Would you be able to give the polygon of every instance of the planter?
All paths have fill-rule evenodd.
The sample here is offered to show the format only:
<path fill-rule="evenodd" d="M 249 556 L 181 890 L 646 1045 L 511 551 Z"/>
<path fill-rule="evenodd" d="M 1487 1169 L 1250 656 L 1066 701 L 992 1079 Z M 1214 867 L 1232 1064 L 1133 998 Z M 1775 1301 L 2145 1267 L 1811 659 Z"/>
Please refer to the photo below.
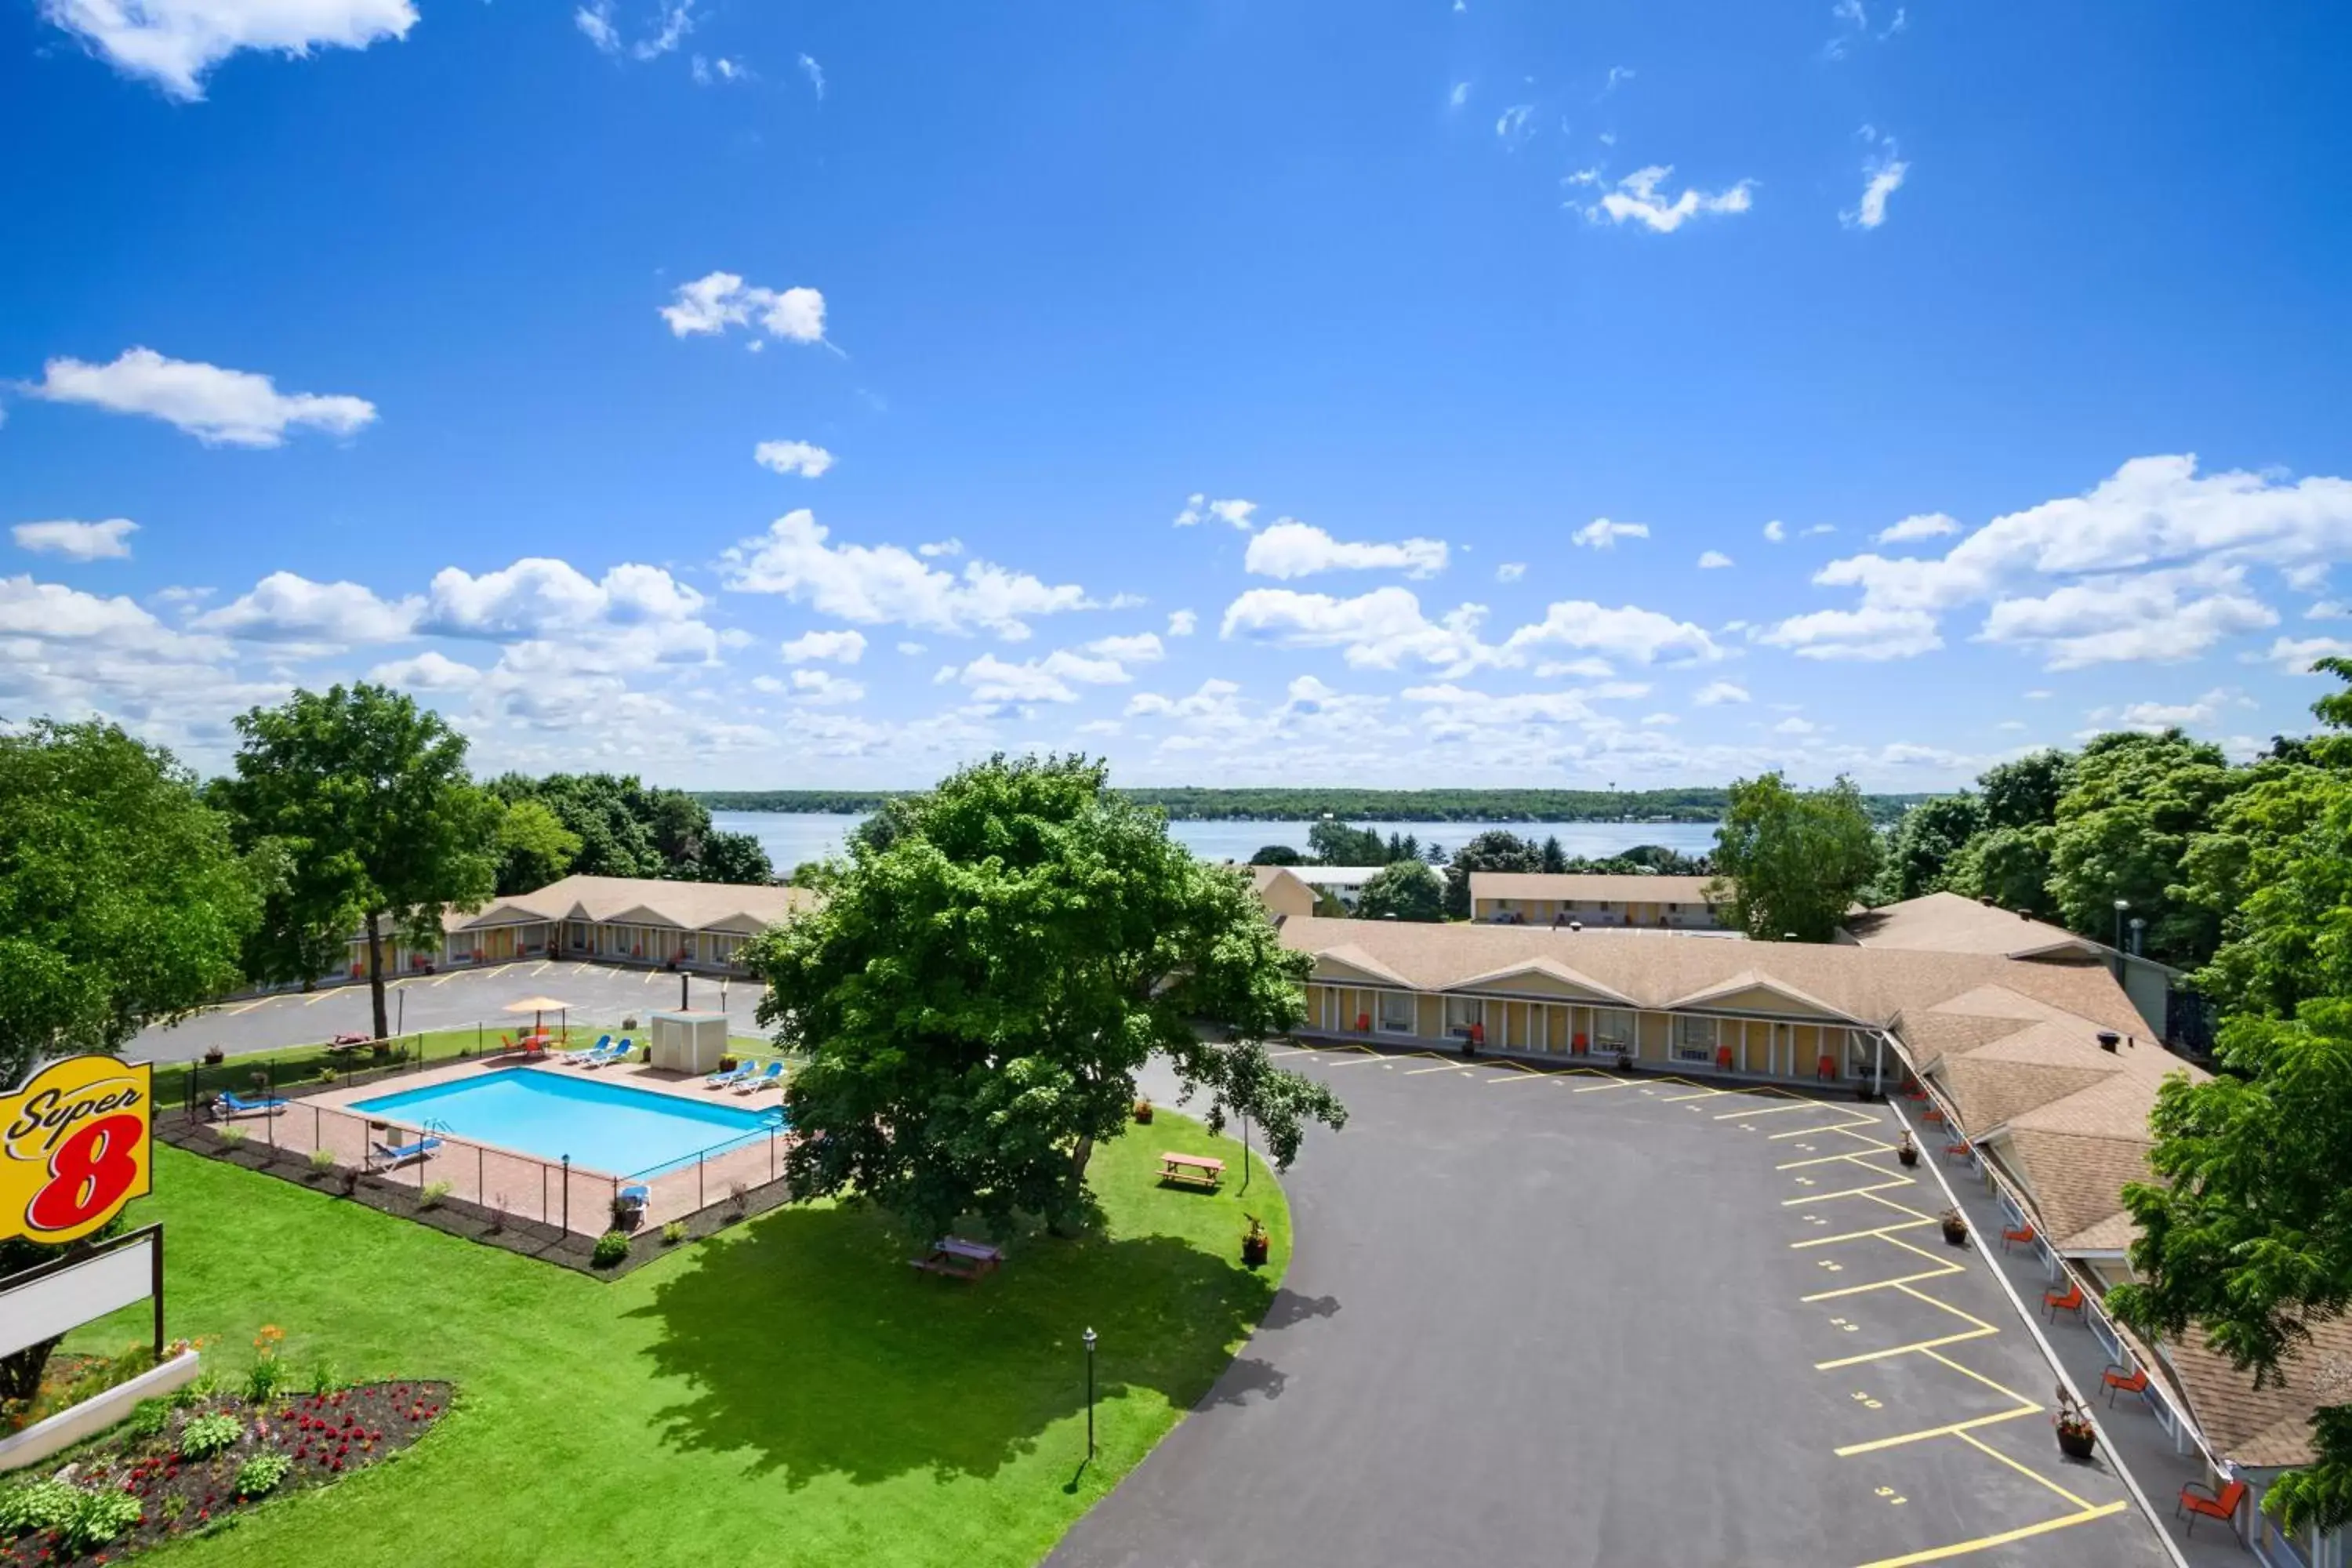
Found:
<path fill-rule="evenodd" d="M 225 1061 L 225 1051 L 219 1046 L 206 1048 L 203 1058 L 204 1064 L 210 1066 L 219 1066 Z"/>
<path fill-rule="evenodd" d="M 1902 1146 L 1896 1150 L 1899 1163 L 1907 1168 L 1916 1167 L 1919 1157 L 1919 1152 L 1915 1146 Z"/>
<path fill-rule="evenodd" d="M 2057 1443 L 2062 1454 L 2071 1459 L 2085 1462 L 2093 1458 L 2096 1443 L 2095 1432 L 2087 1426 L 2074 1426 L 2061 1425 L 2056 1429 Z"/>
<path fill-rule="evenodd" d="M 1969 1233 L 1966 1222 L 1958 1219 L 1946 1218 L 1940 1222 L 1942 1235 L 1947 1243 L 1955 1247 L 1965 1247 L 1968 1243 Z"/>
<path fill-rule="evenodd" d="M 1150 1101 L 1139 1100 L 1134 1105 L 1132 1112 L 1134 1123 L 1140 1125 L 1151 1125 L 1154 1119 L 1154 1108 Z"/>
<path fill-rule="evenodd" d="M 1242 1247 L 1242 1260 L 1246 1267 L 1255 1268 L 1263 1267 L 1268 1262 L 1270 1251 L 1270 1237 L 1263 1235 L 1250 1235 L 1244 1237 Z"/>

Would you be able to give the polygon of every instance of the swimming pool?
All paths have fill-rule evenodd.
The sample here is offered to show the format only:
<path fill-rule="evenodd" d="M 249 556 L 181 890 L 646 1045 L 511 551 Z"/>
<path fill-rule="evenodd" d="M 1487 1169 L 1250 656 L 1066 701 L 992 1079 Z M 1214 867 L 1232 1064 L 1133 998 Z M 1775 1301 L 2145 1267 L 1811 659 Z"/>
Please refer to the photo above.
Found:
<path fill-rule="evenodd" d="M 639 1089 L 613 1082 L 531 1068 L 514 1068 L 355 1102 L 352 1110 L 554 1161 L 569 1156 L 573 1165 L 615 1175 L 649 1174 L 704 1152 L 761 1136 L 786 1125 L 781 1109 L 757 1110 Z"/>

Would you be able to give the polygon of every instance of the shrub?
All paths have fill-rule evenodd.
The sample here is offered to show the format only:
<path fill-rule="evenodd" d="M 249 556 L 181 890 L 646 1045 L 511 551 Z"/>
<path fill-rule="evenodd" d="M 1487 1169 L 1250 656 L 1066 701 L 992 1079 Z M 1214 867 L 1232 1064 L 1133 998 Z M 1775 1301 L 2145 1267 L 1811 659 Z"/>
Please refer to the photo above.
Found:
<path fill-rule="evenodd" d="M 235 1127 L 223 1127 L 216 1130 L 216 1136 L 222 1144 L 232 1150 L 238 1148 L 246 1142 L 247 1134 L 245 1129 Z"/>
<path fill-rule="evenodd" d="M 331 1173 L 336 1167 L 336 1159 L 331 1151 L 320 1149 L 312 1152 L 309 1162 L 311 1169 L 316 1174 L 324 1175 Z"/>
<path fill-rule="evenodd" d="M 136 1495 L 116 1489 L 76 1492 L 72 1510 L 61 1531 L 61 1542 L 69 1552 L 83 1552 L 111 1542 L 143 1519 L 143 1504 Z"/>
<path fill-rule="evenodd" d="M 669 1221 L 662 1226 L 661 1236 L 665 1244 L 675 1245 L 686 1239 L 688 1235 L 688 1225 L 681 1219 Z"/>
<path fill-rule="evenodd" d="M 51 1478 L 17 1485 L 0 1496 L 0 1537 L 62 1528 L 71 1517 L 79 1496 L 76 1489 L 68 1482 Z"/>
<path fill-rule="evenodd" d="M 168 1521 L 176 1521 L 185 1510 L 188 1500 L 184 1494 L 171 1493 L 164 1498 L 162 1506 L 163 1516 Z"/>
<path fill-rule="evenodd" d="M 592 1256 L 593 1265 L 602 1268 L 614 1267 L 628 1256 L 630 1246 L 628 1235 L 617 1230 L 610 1230 L 601 1236 L 596 1241 Z"/>
<path fill-rule="evenodd" d="M 239 1467 L 235 1479 L 235 1488 L 239 1496 L 249 1498 L 260 1497 L 274 1489 L 285 1478 L 292 1468 L 292 1459 L 282 1452 L 266 1452 L 250 1457 Z"/>
<path fill-rule="evenodd" d="M 340 1391 L 345 1384 L 336 1365 L 322 1356 L 312 1363 L 310 1373 L 308 1392 L 315 1395 L 325 1395 Z"/>
<path fill-rule="evenodd" d="M 748 1212 L 751 1190 L 746 1184 L 737 1180 L 730 1184 L 728 1201 L 733 1218 L 740 1219 Z"/>
<path fill-rule="evenodd" d="M 196 1376 L 171 1394 L 171 1403 L 173 1408 L 186 1409 L 218 1394 L 222 1384 L 221 1373 L 215 1368 L 205 1367 Z"/>
<path fill-rule="evenodd" d="M 425 1185 L 421 1191 L 418 1202 L 421 1208 L 436 1207 L 454 1191 L 452 1183 L 445 1180 L 434 1182 Z"/>
<path fill-rule="evenodd" d="M 624 1032 L 632 1033 L 638 1029 L 638 1019 L 634 1015 L 624 1018 L 620 1027 Z"/>
<path fill-rule="evenodd" d="M 244 1428 L 238 1418 L 225 1413 L 215 1412 L 196 1416 L 187 1422 L 181 1434 L 177 1451 L 187 1459 L 203 1459 L 226 1450 L 243 1436 Z"/>
<path fill-rule="evenodd" d="M 249 1404 L 267 1405 L 287 1388 L 292 1381 L 289 1370 L 273 1356 L 257 1361 L 247 1374 L 245 1388 L 245 1395 Z"/>
<path fill-rule="evenodd" d="M 164 1400 L 158 1398 L 141 1400 L 135 1406 L 126 1424 L 126 1431 L 131 1437 L 139 1439 L 152 1438 L 161 1434 L 167 1425 L 170 1407 Z"/>

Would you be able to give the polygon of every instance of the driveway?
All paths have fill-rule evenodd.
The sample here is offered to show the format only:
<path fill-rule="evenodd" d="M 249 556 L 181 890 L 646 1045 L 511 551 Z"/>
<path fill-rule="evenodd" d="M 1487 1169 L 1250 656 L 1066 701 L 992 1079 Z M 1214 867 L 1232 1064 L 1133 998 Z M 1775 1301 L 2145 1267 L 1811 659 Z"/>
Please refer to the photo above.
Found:
<path fill-rule="evenodd" d="M 2159 1568 L 2170 1560 L 2116 1474 L 2056 1455 L 2047 1409 L 2055 1379 L 1981 1257 L 1944 1247 L 1931 1220 L 1942 1196 L 1895 1166 L 1886 1110 L 1591 1075 L 1539 1075 L 1438 1059 L 1316 1052 L 1286 1062 L 1328 1079 L 1352 1112 L 1345 1133 L 1314 1135 L 1286 1183 L 1298 1241 L 1285 1290 L 1211 1395 L 1047 1559 L 1056 1568 L 1225 1568 L 1255 1563 L 1425 1568 L 1432 1564 L 1777 1564 L 1890 1568 L 1929 1562 Z"/>

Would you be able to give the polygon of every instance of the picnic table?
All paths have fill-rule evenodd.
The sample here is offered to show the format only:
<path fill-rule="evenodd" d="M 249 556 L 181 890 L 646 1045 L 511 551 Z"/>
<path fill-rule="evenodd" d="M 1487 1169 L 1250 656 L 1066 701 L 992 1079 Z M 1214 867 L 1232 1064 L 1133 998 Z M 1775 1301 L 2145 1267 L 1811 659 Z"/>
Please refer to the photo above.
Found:
<path fill-rule="evenodd" d="M 1173 1152 L 1163 1152 L 1160 1181 L 1213 1191 L 1220 1187 L 1224 1169 L 1224 1163 L 1217 1158 L 1190 1155 Z"/>
<path fill-rule="evenodd" d="M 927 1257 L 909 1259 L 909 1265 L 917 1269 L 962 1279 L 974 1279 L 1001 1267 L 1003 1258 L 1002 1250 L 996 1247 L 951 1237 L 937 1239 Z"/>
<path fill-rule="evenodd" d="M 333 1037 L 326 1047 L 330 1053 L 340 1055 L 346 1054 L 371 1047 L 374 1042 L 370 1036 L 353 1033 L 342 1033 Z"/>

